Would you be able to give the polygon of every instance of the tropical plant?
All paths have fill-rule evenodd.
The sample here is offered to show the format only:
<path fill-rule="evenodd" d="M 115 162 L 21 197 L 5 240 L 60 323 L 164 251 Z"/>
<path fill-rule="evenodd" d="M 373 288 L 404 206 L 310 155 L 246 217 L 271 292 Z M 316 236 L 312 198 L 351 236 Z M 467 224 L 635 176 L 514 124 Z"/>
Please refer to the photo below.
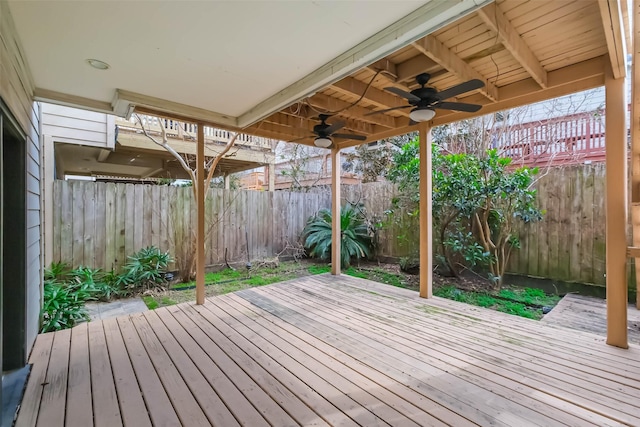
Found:
<path fill-rule="evenodd" d="M 362 206 L 355 206 L 347 203 L 341 210 L 340 215 L 341 237 L 341 266 L 346 268 L 350 266 L 352 258 L 363 259 L 370 256 L 372 240 L 372 231 L 367 224 Z M 332 212 L 327 209 L 322 209 L 309 219 L 302 233 L 303 245 L 311 257 L 317 257 L 324 260 L 330 259 L 332 243 Z"/>
<path fill-rule="evenodd" d="M 49 280 L 44 282 L 44 299 L 41 314 L 42 321 L 41 332 L 48 332 L 73 327 L 77 322 L 87 320 L 88 316 L 84 305 L 85 301 L 77 294 L 63 283 L 60 283 L 54 280 Z"/>
<path fill-rule="evenodd" d="M 168 252 L 163 252 L 153 245 L 142 249 L 133 255 L 128 257 L 128 261 L 123 268 L 123 272 L 117 281 L 127 292 L 132 292 L 138 289 L 146 289 L 155 287 L 166 282 L 164 277 L 168 264 L 172 262 L 172 259 Z"/>

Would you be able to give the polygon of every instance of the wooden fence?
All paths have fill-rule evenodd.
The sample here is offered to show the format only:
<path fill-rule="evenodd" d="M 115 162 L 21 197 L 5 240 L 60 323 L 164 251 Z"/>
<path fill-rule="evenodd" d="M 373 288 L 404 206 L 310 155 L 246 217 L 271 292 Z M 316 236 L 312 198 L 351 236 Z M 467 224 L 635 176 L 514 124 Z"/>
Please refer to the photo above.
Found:
<path fill-rule="evenodd" d="M 74 181 L 56 181 L 54 185 L 53 260 L 105 269 L 120 268 L 126 261 L 126 257 L 146 246 L 153 245 L 178 257 L 184 244 L 191 241 L 195 229 L 196 213 L 192 189 L 168 186 L 121 184 Z M 209 232 L 206 242 L 206 261 L 209 265 L 223 263 L 226 249 L 229 261 L 242 261 L 268 258 L 280 253 L 291 243 L 296 243 L 308 217 L 321 208 L 330 206 L 330 193 L 313 194 L 282 192 L 237 191 L 210 189 L 206 201 L 206 228 Z"/>
<path fill-rule="evenodd" d="M 539 180 L 536 185 L 540 206 L 545 212 L 543 220 L 537 223 L 522 225 L 520 229 L 521 248 L 512 252 L 508 271 L 512 273 L 576 282 L 605 285 L 605 164 L 589 164 L 550 168 Z M 379 238 L 378 254 L 390 257 L 399 257 L 408 254 L 411 248 L 418 248 L 418 222 L 415 218 L 402 224 L 388 224 L 392 227 L 382 231 Z M 348 200 L 364 202 L 368 212 L 377 218 L 389 222 L 384 212 L 391 207 L 391 199 L 397 194 L 393 186 L 385 183 L 371 183 L 342 190 Z"/>
<path fill-rule="evenodd" d="M 195 228 L 195 206 L 191 189 L 165 186 L 56 181 L 54 189 L 54 260 L 108 269 L 120 267 L 126 260 L 126 256 L 148 245 L 154 245 L 175 255 L 179 253 L 183 244 L 190 241 Z M 521 226 L 521 248 L 512 253 L 509 271 L 513 273 L 602 285 L 605 280 L 605 172 L 604 163 L 553 168 L 537 182 L 538 197 L 542 209 L 546 211 L 543 222 Z M 239 191 L 211 189 L 206 200 L 207 229 L 211 231 L 206 242 L 206 262 L 211 265 L 223 263 L 226 248 L 229 261 L 246 261 L 247 255 L 253 260 L 271 257 L 281 252 L 290 244 L 298 243 L 300 234 L 308 218 L 320 209 L 330 207 L 330 190 L 326 188 L 310 193 Z M 377 254 L 388 257 L 402 257 L 418 247 L 418 217 L 407 217 L 400 223 L 391 220 L 387 213 L 397 192 L 393 185 L 386 183 L 371 183 L 342 187 L 342 202 L 363 203 L 373 222 L 386 224 L 377 238 Z"/>

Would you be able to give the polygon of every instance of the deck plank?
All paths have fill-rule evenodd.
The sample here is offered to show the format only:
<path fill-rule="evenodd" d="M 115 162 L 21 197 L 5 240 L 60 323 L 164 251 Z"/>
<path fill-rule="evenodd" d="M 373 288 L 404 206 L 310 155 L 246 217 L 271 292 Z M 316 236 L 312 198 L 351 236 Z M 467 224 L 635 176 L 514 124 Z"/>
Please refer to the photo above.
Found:
<path fill-rule="evenodd" d="M 130 316 L 131 321 L 137 331 L 141 341 L 146 350 L 150 360 L 159 376 L 178 416 L 182 425 L 198 427 L 199 426 L 205 427 L 210 425 L 202 408 L 198 405 L 188 387 L 176 367 L 167 354 L 165 349 L 146 319 L 143 314 L 136 314 Z"/>
<path fill-rule="evenodd" d="M 582 426 L 640 425 L 640 347 L 632 343 L 627 351 L 605 345 L 603 336 L 508 315 L 439 298 L 421 299 L 415 292 L 347 276 L 312 276 L 207 299 L 203 306 L 185 303 L 141 314 L 81 325 L 73 329 L 38 336 L 31 356 L 32 370 L 18 417 L 17 426 L 110 425 L 141 426 L 217 425 L 276 426 L 310 425 L 487 426 L 571 425 Z M 584 303 L 587 310 L 592 310 L 594 302 L 574 300 L 571 304 Z M 579 315 L 568 319 L 579 323 Z"/>
<path fill-rule="evenodd" d="M 297 423 L 303 425 L 325 424 L 320 413 L 327 417 L 329 422 L 333 424 L 350 425 L 358 425 L 336 408 L 327 402 L 310 387 L 302 382 L 284 367 L 275 362 L 259 350 L 251 350 L 250 345 L 229 328 L 224 326 L 220 320 L 204 307 L 190 304 L 181 307 L 185 312 L 198 320 L 198 326 L 219 345 L 221 346 L 230 358 L 240 364 L 272 399 L 280 405 L 288 414 L 289 420 L 285 419 L 275 425 L 291 425 Z"/>
<path fill-rule="evenodd" d="M 90 322 L 88 327 L 89 335 L 89 358 L 91 366 L 91 385 L 94 410 L 94 422 L 96 426 L 114 427 L 122 424 L 113 374 L 103 326 L 103 322 Z"/>
<path fill-rule="evenodd" d="M 252 426 L 268 426 L 269 424 L 255 407 L 251 401 L 239 390 L 237 386 L 228 376 L 230 372 L 224 372 L 216 363 L 198 344 L 178 322 L 174 317 L 170 308 L 160 310 L 156 310 L 156 313 L 183 348 L 200 371 L 202 376 L 209 382 L 240 424 Z"/>
<path fill-rule="evenodd" d="M 146 406 L 152 422 L 154 426 L 167 427 L 180 425 L 180 421 L 152 363 L 129 317 L 117 318 L 117 320 L 127 352 L 131 361 Z"/>
<path fill-rule="evenodd" d="M 422 331 L 408 333 L 402 328 L 384 326 L 386 322 L 376 322 L 375 327 L 372 322 L 363 322 L 362 326 L 371 330 L 370 337 L 393 337 L 394 342 L 388 343 L 389 346 L 416 350 L 414 356 L 430 364 L 439 365 L 445 369 L 449 366 L 460 369 L 454 374 L 462 376 L 468 381 L 482 385 L 499 383 L 501 386 L 493 390 L 494 393 L 501 393 L 508 399 L 524 403 L 529 400 L 530 396 L 513 394 L 512 390 L 524 390 L 524 385 L 537 389 L 539 393 L 532 397 L 540 402 L 530 402 L 526 405 L 541 412 L 548 412 L 551 407 L 559 409 L 554 416 L 559 421 L 571 424 L 577 422 L 574 415 L 585 421 L 580 423 L 589 421 L 597 425 L 607 425 L 607 420 L 584 410 L 576 410 L 563 399 L 548 396 L 548 384 L 538 383 L 530 374 L 530 365 L 518 372 L 513 372 L 500 366 L 492 365 L 483 360 L 483 356 L 492 346 L 479 344 L 473 341 L 464 342 L 465 336 L 446 335 L 432 329 L 428 332 L 429 344 L 429 353 L 434 353 L 438 360 L 430 361 L 430 355 L 419 352 L 423 347 L 415 334 L 422 335 Z M 401 323 L 409 330 L 417 324 L 402 319 L 403 312 L 389 312 L 388 317 L 393 318 L 393 323 Z M 385 306 L 376 306 L 367 301 L 362 304 L 376 312 L 369 315 L 385 315 Z M 587 402 L 578 394 L 585 390 L 577 390 L 573 398 L 597 407 L 596 402 Z M 347 312 L 349 324 L 354 325 L 353 314 Z M 339 312 L 339 308 L 332 304 L 332 313 Z M 527 361 L 521 361 L 511 366 L 522 366 Z M 573 413 L 571 417 L 564 416 L 564 411 Z M 287 295 L 294 295 L 293 291 L 289 287 Z M 348 303 L 357 308 L 357 301 Z M 348 301 L 348 297 L 342 296 L 342 301 Z M 474 351 L 474 346 L 479 347 L 480 351 Z M 615 409 L 602 407 L 610 412 Z M 630 412 L 637 409 L 630 407 Z M 454 343 L 451 338 L 456 338 Z M 381 338 L 382 342 L 387 338 Z"/>
<path fill-rule="evenodd" d="M 235 352 L 225 338 L 214 333 L 214 328 L 189 309 L 189 304 L 168 308 L 179 323 L 184 327 L 198 344 L 215 362 L 219 367 L 247 398 L 271 425 L 292 425 L 294 421 L 278 402 L 271 397 L 264 389 L 265 385 L 275 384 L 276 380 L 258 366 L 243 353 Z M 302 403 L 294 400 L 293 405 Z M 296 399 L 291 394 L 288 399 Z"/>
<path fill-rule="evenodd" d="M 182 377 L 186 385 L 190 390 L 193 397 L 211 424 L 217 424 L 230 427 L 240 425 L 228 408 L 204 377 L 182 347 L 162 322 L 155 311 L 150 311 L 143 313 L 143 315 L 153 330 L 161 343 L 168 356 Z"/>
<path fill-rule="evenodd" d="M 43 384 L 43 390 L 36 426 L 59 425 L 64 425 L 65 415 L 69 355 L 71 338 L 71 329 L 55 332 L 46 378 Z"/>
<path fill-rule="evenodd" d="M 33 365 L 30 372 L 29 379 L 23 397 L 22 403 L 15 425 L 17 427 L 28 427 L 35 426 L 40 406 L 42 394 L 50 359 L 54 336 L 54 332 L 38 335 L 29 359 L 29 363 Z"/>
<path fill-rule="evenodd" d="M 93 426 L 93 413 L 89 356 L 89 347 L 88 328 L 86 323 L 79 325 L 71 330 L 71 340 L 70 355 L 68 375 L 68 386 L 66 416 L 66 425 L 89 426 Z"/>
<path fill-rule="evenodd" d="M 427 413 L 421 406 L 425 400 L 413 400 L 414 395 L 406 392 L 406 387 L 388 377 L 381 375 L 379 372 L 365 366 L 356 359 L 340 351 L 309 334 L 292 327 L 286 323 L 242 299 L 232 294 L 217 299 L 216 304 L 224 304 L 242 314 L 273 334 L 286 340 L 300 349 L 306 349 L 313 354 L 322 354 L 323 363 L 336 372 L 357 383 L 364 389 L 371 393 L 420 425 L 427 425 L 440 426 L 445 424 Z M 307 355 L 301 360 L 307 360 Z"/>
<path fill-rule="evenodd" d="M 315 384 L 314 388 L 328 401 L 344 412 L 352 416 L 354 420 L 362 424 L 369 425 L 377 420 L 365 412 L 365 417 L 361 417 L 360 413 L 363 407 L 369 408 L 370 412 L 390 425 L 415 426 L 419 425 L 368 392 L 315 359 L 315 354 L 310 349 L 306 352 L 291 345 L 280 337 L 272 333 L 268 330 L 250 322 L 245 322 L 246 317 L 221 303 L 218 299 L 208 301 L 212 304 L 206 306 L 209 310 L 224 316 L 226 323 L 250 342 L 264 351 L 268 352 L 273 358 L 286 365 L 291 372 L 308 384 Z"/>
<path fill-rule="evenodd" d="M 128 427 L 144 427 L 151 426 L 151 420 L 143 399 L 140 388 L 137 381 L 135 373 L 116 319 L 111 318 L 102 322 L 104 327 L 106 343 L 111 356 L 113 375 L 115 383 L 123 424 Z"/>

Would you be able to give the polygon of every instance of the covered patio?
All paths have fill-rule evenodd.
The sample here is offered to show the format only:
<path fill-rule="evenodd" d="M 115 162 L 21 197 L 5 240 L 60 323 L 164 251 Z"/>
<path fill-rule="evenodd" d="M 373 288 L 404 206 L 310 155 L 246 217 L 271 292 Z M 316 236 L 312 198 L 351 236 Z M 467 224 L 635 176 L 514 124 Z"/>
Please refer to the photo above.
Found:
<path fill-rule="evenodd" d="M 626 350 L 604 345 L 603 337 L 568 329 L 554 328 L 530 320 L 438 298 L 421 299 L 417 293 L 352 277 L 324 274 L 207 299 L 203 305 L 188 303 L 121 318 L 95 322 L 38 337 L 31 356 L 32 372 L 16 425 L 76 426 L 159 425 L 175 426 L 242 425 L 324 425 L 471 426 L 640 425 L 640 353 L 637 347 Z"/>
<path fill-rule="evenodd" d="M 1 95 L 22 129 L 30 134 L 30 247 L 28 332 L 23 339 L 26 357 L 37 330 L 38 280 L 41 288 L 40 224 L 53 220 L 46 208 L 48 188 L 40 188 L 38 158 L 47 173 L 47 159 L 38 152 L 39 121 L 37 100 L 129 117 L 136 112 L 197 124 L 197 302 L 37 336 L 29 360 L 33 366 L 16 425 L 316 425 L 640 425 L 640 352 L 627 342 L 627 259 L 640 259 L 640 36 L 640 1 L 611 0 L 459 0 L 404 2 L 294 2 L 202 2 L 129 2 L 29 2 L 0 0 Z M 432 297 L 431 127 L 601 86 L 606 90 L 606 185 L 607 337 L 549 327 L 539 323 Z M 420 295 L 341 275 L 339 263 L 333 263 L 331 275 L 283 283 L 204 300 L 204 126 L 307 144 L 330 142 L 332 172 L 341 169 L 341 149 L 415 131 L 420 133 Z M 470 91 L 456 91 L 446 102 L 480 105 L 480 110 L 438 108 L 439 97 L 421 110 L 436 109 L 435 115 L 414 124 L 405 93 L 420 88 L 416 78 L 425 72 L 430 76 L 427 86 L 440 93 L 467 82 L 481 82 Z M 632 46 L 631 155 L 631 198 L 629 189 L 626 111 L 627 46 Z M 320 113 L 329 115 L 328 124 L 343 122 L 341 130 L 357 139 L 313 134 Z M 340 173 L 332 173 L 333 217 L 340 211 Z M 633 242 L 627 235 L 629 202 L 632 214 Z M 340 240 L 340 223 L 333 221 L 333 242 Z M 332 260 L 340 259 L 340 245 L 333 245 Z"/>

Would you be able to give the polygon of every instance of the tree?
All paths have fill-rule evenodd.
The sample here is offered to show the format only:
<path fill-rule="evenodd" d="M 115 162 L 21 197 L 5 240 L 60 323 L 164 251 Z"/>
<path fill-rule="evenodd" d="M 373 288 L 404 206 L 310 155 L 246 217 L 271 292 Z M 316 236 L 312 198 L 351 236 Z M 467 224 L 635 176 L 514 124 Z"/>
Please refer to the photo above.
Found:
<path fill-rule="evenodd" d="M 168 151 L 180 164 L 190 177 L 194 184 L 198 179 L 196 171 L 196 160 L 194 156 L 182 155 L 175 150 L 169 143 L 167 132 L 161 118 L 146 118 L 144 121 L 141 116 L 136 114 L 135 117 L 141 127 L 143 134 L 153 142 Z M 197 237 L 193 231 L 189 242 L 183 242 L 180 238 L 180 246 L 183 250 L 178 250 L 178 245 L 176 245 L 176 259 L 182 280 L 187 281 L 195 278 L 195 269 Z M 235 133 L 220 151 L 216 151 L 210 146 L 205 145 L 208 149 L 208 158 L 205 162 L 205 176 L 201 179 L 205 179 L 205 189 L 210 188 L 214 174 L 221 159 L 225 157 L 235 143 L 240 133 Z M 161 135 L 161 141 L 150 134 L 145 126 L 145 121 L 150 119 L 156 120 L 160 123 Z M 209 223 L 205 230 L 205 239 L 209 236 L 215 228 L 217 221 Z M 191 186 L 196 204 L 198 198 L 195 185 Z M 208 191 L 205 191 L 204 197 L 206 201 Z"/>
<path fill-rule="evenodd" d="M 441 263 L 454 275 L 459 275 L 462 268 L 472 268 L 479 265 L 487 265 L 492 280 L 500 287 L 512 249 L 519 246 L 515 227 L 519 221 L 532 222 L 542 219 L 542 213 L 535 206 L 535 190 L 530 189 L 537 169 L 524 168 L 510 169 L 511 159 L 498 156 L 497 150 L 487 150 L 482 157 L 465 153 L 445 154 L 438 145 L 433 144 L 433 204 L 435 241 Z M 394 212 L 410 212 L 413 217 L 418 216 L 419 196 L 419 140 L 415 139 L 394 154 L 392 164 L 386 176 L 398 185 L 399 196 L 393 200 Z"/>

